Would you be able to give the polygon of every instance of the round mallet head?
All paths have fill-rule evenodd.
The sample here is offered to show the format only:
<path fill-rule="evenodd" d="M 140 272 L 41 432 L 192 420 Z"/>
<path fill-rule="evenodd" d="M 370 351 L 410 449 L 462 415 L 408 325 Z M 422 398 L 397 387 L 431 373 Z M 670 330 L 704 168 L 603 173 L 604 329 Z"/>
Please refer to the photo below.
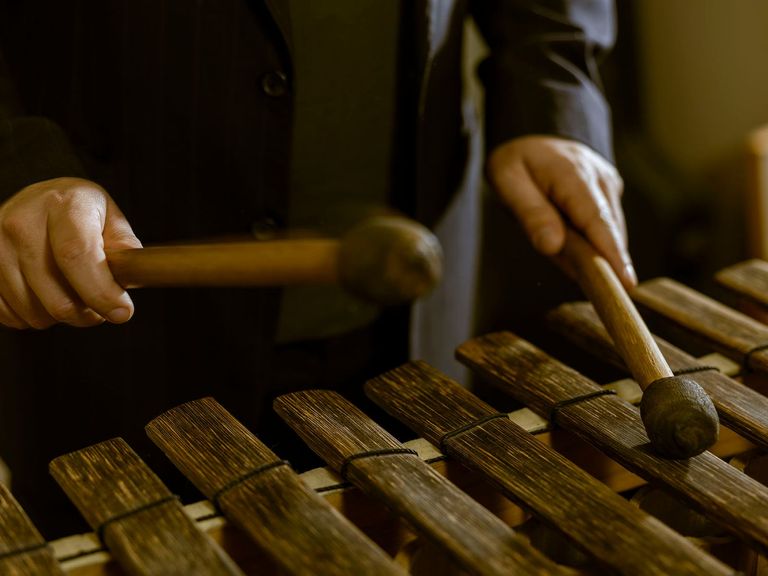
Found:
<path fill-rule="evenodd" d="M 439 281 L 442 274 L 442 249 L 436 237 L 424 226 L 401 217 L 381 216 L 368 219 L 352 229 L 342 238 L 339 261 L 339 277 L 342 285 L 353 295 L 378 304 L 393 305 L 410 301 L 429 293 Z"/>
<path fill-rule="evenodd" d="M 651 443 L 660 455 L 671 458 L 680 459 L 696 456 L 709 448 L 717 441 L 719 433 L 719 419 L 715 408 L 706 392 L 693 380 L 682 377 L 666 377 L 652 382 L 644 391 L 641 406 L 641 416 Z"/>

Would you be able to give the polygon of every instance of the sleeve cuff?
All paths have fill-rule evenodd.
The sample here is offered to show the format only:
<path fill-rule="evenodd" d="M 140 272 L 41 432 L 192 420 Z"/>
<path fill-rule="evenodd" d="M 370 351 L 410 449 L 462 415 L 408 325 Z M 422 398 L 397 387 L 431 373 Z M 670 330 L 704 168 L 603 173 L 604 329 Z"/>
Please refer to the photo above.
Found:
<path fill-rule="evenodd" d="M 539 78 L 518 80 L 509 79 L 503 86 L 492 80 L 486 81 L 486 144 L 489 152 L 499 145 L 513 138 L 535 134 L 548 134 L 579 141 L 589 146 L 613 163 L 613 152 L 610 110 L 602 94 L 594 84 L 588 83 L 579 84 Z"/>
<path fill-rule="evenodd" d="M 0 125 L 0 199 L 7 199 L 21 189 L 36 182 L 64 176 L 84 176 L 84 170 L 65 133 L 56 123 L 41 117 L 25 117 L 7 120 Z"/>

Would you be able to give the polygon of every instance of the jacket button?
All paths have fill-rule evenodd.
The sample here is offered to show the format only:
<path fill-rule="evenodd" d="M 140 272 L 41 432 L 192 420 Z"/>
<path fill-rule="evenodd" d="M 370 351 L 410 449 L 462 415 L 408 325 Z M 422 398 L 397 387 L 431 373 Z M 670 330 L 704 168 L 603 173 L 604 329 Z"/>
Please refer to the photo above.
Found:
<path fill-rule="evenodd" d="M 270 71 L 263 75 L 261 79 L 261 87 L 263 92 L 267 95 L 275 98 L 284 96 L 288 91 L 288 82 L 287 77 L 282 71 Z"/>
<path fill-rule="evenodd" d="M 256 240 L 269 240 L 275 238 L 279 229 L 279 226 L 275 219 L 269 217 L 265 217 L 254 222 L 251 227 L 251 233 Z"/>

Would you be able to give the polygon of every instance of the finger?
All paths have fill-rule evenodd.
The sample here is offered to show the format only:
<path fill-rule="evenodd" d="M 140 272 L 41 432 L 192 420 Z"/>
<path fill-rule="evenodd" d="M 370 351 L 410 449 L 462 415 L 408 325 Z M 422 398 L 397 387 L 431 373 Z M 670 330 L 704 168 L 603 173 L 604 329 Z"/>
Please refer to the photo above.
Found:
<path fill-rule="evenodd" d="M 112 323 L 121 323 L 129 320 L 133 313 L 133 303 L 125 290 L 116 283 L 108 267 L 104 250 L 104 241 L 102 235 L 106 218 L 106 195 L 95 190 L 66 196 L 56 208 L 50 209 L 47 227 L 52 254 L 58 268 L 85 305 Z"/>
<path fill-rule="evenodd" d="M 16 262 L 11 264 L 5 262 L 0 269 L 0 277 L 2 281 L 0 289 L 0 295 L 11 311 L 27 326 L 37 329 L 45 329 L 55 324 L 57 320 L 50 316 L 26 282 Z"/>
<path fill-rule="evenodd" d="M 536 250 L 545 255 L 553 255 L 558 253 L 562 248 L 565 238 L 565 230 L 563 221 L 555 208 L 534 182 L 524 165 L 520 164 L 507 170 L 502 181 L 495 183 L 498 191 L 503 200 L 513 212 L 523 227 L 530 241 Z"/>
<path fill-rule="evenodd" d="M 77 327 L 88 327 L 103 323 L 105 319 L 86 306 L 69 286 L 66 280 L 56 266 L 51 252 L 47 245 L 47 238 L 43 237 L 46 245 L 41 248 L 42 252 L 38 254 L 20 254 L 19 261 L 20 270 L 27 283 L 49 315 L 57 321 Z"/>
<path fill-rule="evenodd" d="M 622 236 L 623 244 L 626 250 L 628 244 L 628 237 L 626 223 L 621 201 L 623 190 L 623 181 L 618 175 L 612 176 L 601 171 L 598 178 L 600 186 L 612 209 L 615 221 Z"/>
<path fill-rule="evenodd" d="M 37 234 L 28 234 L 17 240 L 16 247 L 19 268 L 24 281 L 36 296 L 42 306 L 51 317 L 58 322 L 62 322 L 79 327 L 93 326 L 104 322 L 103 318 L 87 308 L 70 287 L 56 265 L 52 256 L 46 229 Z"/>
<path fill-rule="evenodd" d="M 605 197 L 594 173 L 574 172 L 563 176 L 556 182 L 552 192 L 553 199 L 569 219 L 577 230 L 584 234 L 596 249 L 609 263 L 626 287 L 632 287 L 637 283 L 631 260 L 624 244 L 623 237 L 615 220 L 613 210 Z"/>
<path fill-rule="evenodd" d="M 0 324 L 11 328 L 20 329 L 27 329 L 31 327 L 23 320 L 15 313 L 2 296 L 0 296 Z"/>

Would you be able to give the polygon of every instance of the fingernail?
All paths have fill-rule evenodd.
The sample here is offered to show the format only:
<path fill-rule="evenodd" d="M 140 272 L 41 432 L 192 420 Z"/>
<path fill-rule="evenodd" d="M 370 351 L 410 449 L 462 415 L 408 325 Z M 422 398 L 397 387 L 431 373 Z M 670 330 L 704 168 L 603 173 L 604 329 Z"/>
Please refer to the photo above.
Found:
<path fill-rule="evenodd" d="M 634 286 L 638 284 L 638 279 L 634 268 L 631 263 L 627 263 L 624 267 L 624 275 L 627 280 Z"/>
<path fill-rule="evenodd" d="M 123 307 L 119 307 L 114 309 L 107 314 L 107 318 L 110 322 L 115 323 L 123 323 L 129 320 L 131 316 L 131 312 L 130 309 Z"/>
<path fill-rule="evenodd" d="M 550 226 L 545 226 L 537 231 L 533 239 L 533 245 L 538 251 L 548 255 L 550 255 L 557 251 L 558 247 L 556 244 L 556 229 Z"/>

